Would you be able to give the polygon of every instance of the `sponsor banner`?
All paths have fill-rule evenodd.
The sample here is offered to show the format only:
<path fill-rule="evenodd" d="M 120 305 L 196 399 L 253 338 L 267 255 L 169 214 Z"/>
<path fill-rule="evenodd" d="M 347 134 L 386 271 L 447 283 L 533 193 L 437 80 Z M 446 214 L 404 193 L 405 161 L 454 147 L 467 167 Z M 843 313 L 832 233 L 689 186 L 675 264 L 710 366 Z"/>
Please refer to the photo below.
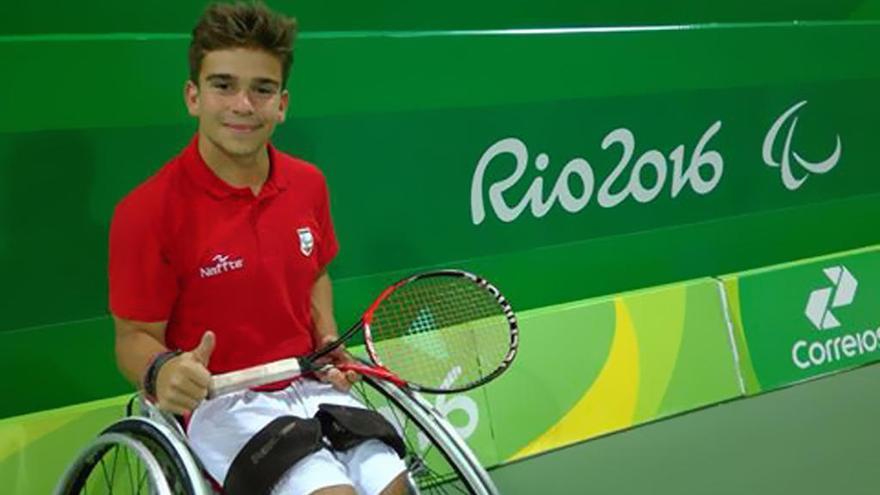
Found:
<path fill-rule="evenodd" d="M 742 373 L 750 394 L 767 391 L 819 376 L 880 360 L 880 312 L 876 303 L 880 295 L 880 246 L 724 277 L 722 281 L 730 306 Z"/>
<path fill-rule="evenodd" d="M 494 435 L 498 456 L 504 462 L 515 460 L 710 404 L 740 396 L 742 388 L 736 369 L 729 330 L 720 292 L 713 281 L 705 279 L 613 297 L 548 308 L 527 313 L 521 317 L 522 337 L 521 353 L 509 373 L 487 386 Z"/>
<path fill-rule="evenodd" d="M 870 166 L 875 140 L 868 124 L 880 110 L 880 99 L 874 97 L 875 80 L 748 89 L 725 89 L 500 106 L 488 108 L 413 112 L 393 115 L 321 117 L 278 130 L 280 139 L 294 142 L 307 125 L 310 137 L 322 143 L 340 142 L 346 146 L 317 146 L 308 158 L 326 165 L 330 187 L 340 206 L 333 213 L 342 244 L 350 249 L 335 267 L 346 274 L 356 274 L 366 265 L 377 273 L 434 264 L 441 260 L 496 256 L 506 253 L 759 213 L 880 192 L 880 169 Z M 388 218 L 388 204 L 402 205 L 398 222 L 364 222 L 364 218 Z M 371 193 L 384 201 L 347 203 L 362 196 L 363 184 L 371 184 Z M 365 155 L 382 157 L 382 167 L 358 167 Z M 387 256 L 389 239 L 394 239 L 394 256 Z M 399 236 L 401 225 L 406 225 L 407 236 Z"/>

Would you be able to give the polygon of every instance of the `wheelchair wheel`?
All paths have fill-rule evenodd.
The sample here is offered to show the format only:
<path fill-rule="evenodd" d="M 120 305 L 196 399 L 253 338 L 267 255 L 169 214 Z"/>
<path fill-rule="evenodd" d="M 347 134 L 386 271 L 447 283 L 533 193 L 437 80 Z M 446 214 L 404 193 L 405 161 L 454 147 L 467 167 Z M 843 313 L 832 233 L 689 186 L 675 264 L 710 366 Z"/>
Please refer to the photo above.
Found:
<path fill-rule="evenodd" d="M 111 494 L 202 495 L 211 493 L 201 476 L 201 471 L 187 451 L 180 454 L 181 447 L 165 427 L 145 418 L 135 417 L 125 419 L 113 424 L 101 433 L 79 456 L 67 471 L 56 489 L 56 494 Z"/>
<path fill-rule="evenodd" d="M 397 428 L 407 445 L 407 464 L 413 491 L 422 494 L 454 494 L 497 495 L 498 491 L 494 484 L 468 447 L 455 432 L 452 426 L 429 404 L 418 395 L 403 390 L 387 382 L 364 376 L 362 381 L 353 388 L 353 392 L 368 407 L 381 413 Z"/>
<path fill-rule="evenodd" d="M 129 417 L 111 425 L 79 455 L 63 476 L 55 491 L 57 495 L 88 494 L 208 495 L 214 493 L 199 464 L 186 445 L 181 432 L 175 430 L 176 425 L 148 408 L 141 408 L 140 416 Z M 401 389 L 389 383 L 364 376 L 352 391 L 365 405 L 381 413 L 397 428 L 407 445 L 407 462 L 412 492 L 422 494 L 451 494 L 498 495 L 491 479 L 467 446 L 444 417 L 420 396 Z"/>

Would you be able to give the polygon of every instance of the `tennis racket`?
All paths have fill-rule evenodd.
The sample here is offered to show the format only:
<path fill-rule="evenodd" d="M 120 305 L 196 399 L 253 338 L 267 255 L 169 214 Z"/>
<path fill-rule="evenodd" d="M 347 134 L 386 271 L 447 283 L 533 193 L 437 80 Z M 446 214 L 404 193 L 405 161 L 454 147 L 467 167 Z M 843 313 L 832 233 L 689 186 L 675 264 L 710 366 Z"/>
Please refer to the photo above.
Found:
<path fill-rule="evenodd" d="M 291 379 L 327 368 L 320 360 L 362 331 L 368 362 L 335 365 L 342 370 L 350 370 L 393 382 L 399 386 L 430 393 L 453 393 L 472 389 L 493 380 L 508 368 L 516 356 L 519 338 L 516 317 L 509 303 L 497 288 L 481 277 L 460 270 L 439 270 L 414 275 L 399 281 L 385 289 L 363 314 L 359 320 L 335 341 L 305 357 L 285 359 L 212 377 L 209 398 L 244 389 Z"/>

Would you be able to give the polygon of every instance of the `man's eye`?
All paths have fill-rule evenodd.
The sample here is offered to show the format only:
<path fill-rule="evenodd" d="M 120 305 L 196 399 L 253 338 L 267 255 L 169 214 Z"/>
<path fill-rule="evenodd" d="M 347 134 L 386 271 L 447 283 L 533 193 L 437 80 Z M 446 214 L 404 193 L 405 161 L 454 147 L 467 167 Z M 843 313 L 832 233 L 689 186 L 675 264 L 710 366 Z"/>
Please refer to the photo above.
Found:
<path fill-rule="evenodd" d="M 231 88 L 231 86 L 229 83 L 219 82 L 215 82 L 212 86 L 217 89 L 222 90 L 227 90 Z"/>
<path fill-rule="evenodd" d="M 259 87 L 257 88 L 257 92 L 262 95 L 270 95 L 274 93 L 275 92 L 274 88 L 266 86 L 262 86 L 264 87 Z"/>

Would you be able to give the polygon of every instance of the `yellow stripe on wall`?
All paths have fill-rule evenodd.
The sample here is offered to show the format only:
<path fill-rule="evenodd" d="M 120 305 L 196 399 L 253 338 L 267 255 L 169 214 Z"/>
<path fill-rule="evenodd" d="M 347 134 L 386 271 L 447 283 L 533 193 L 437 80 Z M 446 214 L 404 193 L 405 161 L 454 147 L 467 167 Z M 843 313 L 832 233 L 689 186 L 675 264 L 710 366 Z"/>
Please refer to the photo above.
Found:
<path fill-rule="evenodd" d="M 615 298 L 615 312 L 616 318 L 614 339 L 608 357 L 602 370 L 594 383 L 584 395 L 563 418 L 544 433 L 506 460 L 512 461 L 604 434 L 632 426 L 638 394 L 639 359 L 638 342 L 629 312 L 622 298 Z M 563 374 L 559 379 L 567 379 Z"/>

